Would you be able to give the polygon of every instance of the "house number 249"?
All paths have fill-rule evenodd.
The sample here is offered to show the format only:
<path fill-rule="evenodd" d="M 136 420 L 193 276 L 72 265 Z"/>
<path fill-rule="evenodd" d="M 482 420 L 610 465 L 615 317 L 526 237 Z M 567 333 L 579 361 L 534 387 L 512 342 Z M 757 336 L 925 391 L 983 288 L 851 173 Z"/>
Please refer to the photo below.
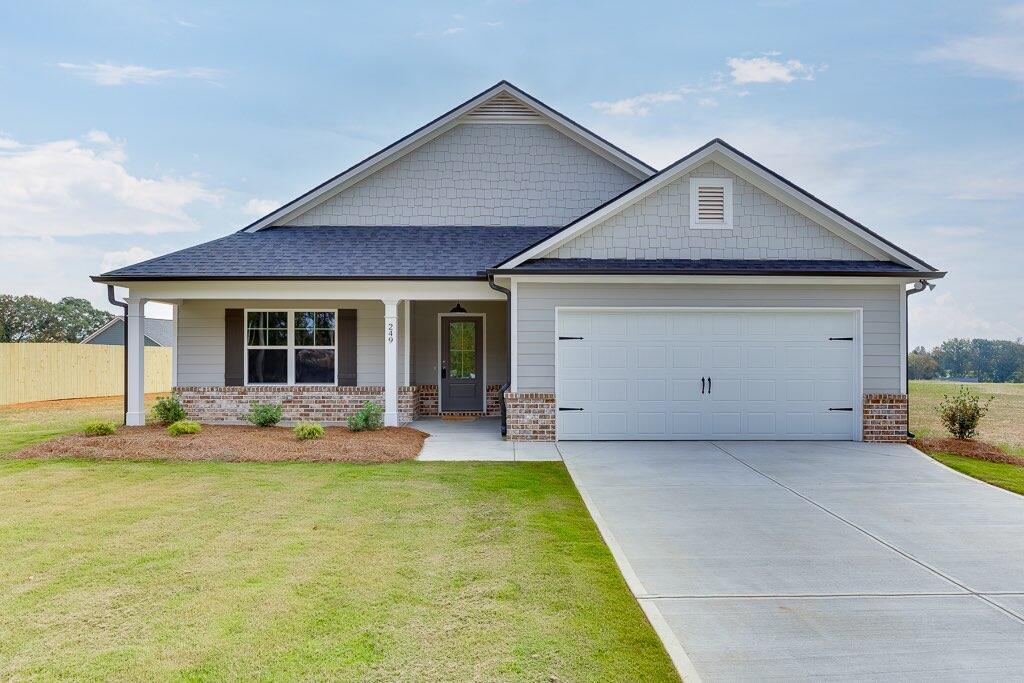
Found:
<path fill-rule="evenodd" d="M 388 343 L 394 343 L 394 323 L 389 322 L 387 326 L 387 339 Z"/>

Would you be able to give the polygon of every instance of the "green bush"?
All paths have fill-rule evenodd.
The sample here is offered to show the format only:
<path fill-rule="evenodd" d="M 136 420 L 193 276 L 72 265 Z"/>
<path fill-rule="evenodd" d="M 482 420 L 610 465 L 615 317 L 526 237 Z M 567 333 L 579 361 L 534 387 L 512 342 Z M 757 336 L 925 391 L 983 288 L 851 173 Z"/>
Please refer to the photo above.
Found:
<path fill-rule="evenodd" d="M 116 427 L 114 423 L 106 420 L 93 420 L 83 424 L 83 432 L 89 436 L 107 436 L 116 433 Z"/>
<path fill-rule="evenodd" d="M 323 437 L 325 432 L 324 427 L 318 423 L 312 422 L 301 422 L 294 425 L 293 432 L 298 439 L 305 440 L 319 439 Z"/>
<path fill-rule="evenodd" d="M 378 429 L 383 426 L 383 409 L 377 404 L 367 400 L 359 411 L 349 417 L 347 421 L 348 427 L 351 431 L 370 431 Z"/>
<path fill-rule="evenodd" d="M 177 396 L 172 395 L 158 399 L 152 410 L 152 415 L 155 420 L 165 425 L 170 425 L 186 418 L 187 414 L 180 401 Z"/>
<path fill-rule="evenodd" d="M 172 436 L 189 435 L 196 434 L 201 431 L 201 426 L 199 422 L 183 419 L 170 424 L 167 428 L 168 433 Z"/>
<path fill-rule="evenodd" d="M 274 404 L 263 404 L 255 402 L 250 405 L 249 412 L 246 417 L 247 421 L 259 427 L 267 427 L 275 425 L 282 419 L 282 406 Z"/>
<path fill-rule="evenodd" d="M 975 394 L 966 386 L 961 386 L 958 392 L 953 396 L 945 395 L 937 409 L 942 422 L 951 435 L 958 439 L 971 439 L 976 435 L 979 422 L 987 414 L 992 396 L 982 403 L 979 396 Z"/>

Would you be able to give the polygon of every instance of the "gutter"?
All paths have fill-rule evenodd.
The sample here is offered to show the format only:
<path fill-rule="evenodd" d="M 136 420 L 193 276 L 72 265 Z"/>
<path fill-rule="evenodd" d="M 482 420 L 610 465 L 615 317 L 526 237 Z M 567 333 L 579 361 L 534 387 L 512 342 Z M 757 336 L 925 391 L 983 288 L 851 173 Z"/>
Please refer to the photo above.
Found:
<path fill-rule="evenodd" d="M 114 285 L 107 284 L 107 293 L 108 301 L 113 305 L 122 308 L 124 324 L 123 327 L 123 405 L 122 418 L 126 424 L 128 408 L 128 321 L 128 305 L 124 302 L 119 301 L 115 298 L 114 291 Z"/>
<path fill-rule="evenodd" d="M 907 301 L 911 295 L 919 293 L 926 290 L 934 290 L 935 284 L 931 283 L 924 279 L 920 279 L 909 289 L 905 290 L 905 296 Z M 907 311 L 904 321 L 904 339 L 905 343 L 904 354 L 905 359 L 903 363 L 908 363 L 909 359 L 909 300 L 904 307 Z M 905 378 L 905 383 L 903 387 L 903 392 L 909 396 L 909 368 Z M 907 435 L 910 439 L 916 437 L 908 428 Z"/>
<path fill-rule="evenodd" d="M 511 290 L 500 286 L 495 283 L 493 274 L 488 274 L 487 282 L 489 287 L 504 294 L 507 300 L 506 311 L 506 381 L 500 388 L 501 423 L 500 431 L 503 438 L 507 436 L 507 409 L 505 395 L 510 386 L 511 372 L 511 317 L 512 313 L 511 308 Z"/>
<path fill-rule="evenodd" d="M 708 276 L 800 276 L 823 277 L 900 277 L 911 276 L 925 278 L 942 278 L 947 274 L 942 271 L 854 271 L 820 270 L 776 269 L 771 270 L 731 269 L 722 268 L 701 270 L 669 268 L 657 269 L 548 268 L 516 268 L 514 269 L 493 269 L 488 271 L 488 276 L 535 275 L 594 275 L 617 276 L 627 275 L 634 276 L 669 275 Z"/>

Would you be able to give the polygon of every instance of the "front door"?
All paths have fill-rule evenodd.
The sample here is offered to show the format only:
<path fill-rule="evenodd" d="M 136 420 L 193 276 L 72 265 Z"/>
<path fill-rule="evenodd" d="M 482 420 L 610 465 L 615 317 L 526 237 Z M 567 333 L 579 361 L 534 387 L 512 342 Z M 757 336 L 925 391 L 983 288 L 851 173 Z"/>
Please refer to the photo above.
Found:
<path fill-rule="evenodd" d="M 442 412 L 478 412 L 483 410 L 483 402 L 484 394 L 482 317 L 460 315 L 456 316 L 441 316 L 441 351 L 440 408 Z"/>

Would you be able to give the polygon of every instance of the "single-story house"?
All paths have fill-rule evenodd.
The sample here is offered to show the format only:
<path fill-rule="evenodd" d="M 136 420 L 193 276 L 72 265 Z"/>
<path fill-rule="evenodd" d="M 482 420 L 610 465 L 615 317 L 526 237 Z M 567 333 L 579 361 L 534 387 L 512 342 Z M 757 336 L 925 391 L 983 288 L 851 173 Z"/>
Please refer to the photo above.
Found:
<path fill-rule="evenodd" d="M 143 424 L 142 390 L 143 338 L 135 324 L 148 300 L 174 305 L 177 347 L 173 381 L 190 414 L 201 421 L 238 421 L 251 401 L 281 403 L 287 418 L 340 422 L 367 399 L 381 402 L 388 426 L 436 414 L 500 414 L 509 439 L 786 439 L 903 440 L 907 433 L 907 296 L 945 274 L 717 138 L 659 171 L 504 80 L 231 235 L 92 278 L 129 289 L 129 425 Z"/>
<path fill-rule="evenodd" d="M 82 340 L 82 344 L 123 346 L 124 342 L 124 316 L 114 316 Z M 155 318 L 145 318 L 144 327 L 144 346 L 161 347 L 174 347 L 174 322 L 171 320 Z"/>

